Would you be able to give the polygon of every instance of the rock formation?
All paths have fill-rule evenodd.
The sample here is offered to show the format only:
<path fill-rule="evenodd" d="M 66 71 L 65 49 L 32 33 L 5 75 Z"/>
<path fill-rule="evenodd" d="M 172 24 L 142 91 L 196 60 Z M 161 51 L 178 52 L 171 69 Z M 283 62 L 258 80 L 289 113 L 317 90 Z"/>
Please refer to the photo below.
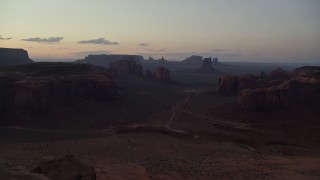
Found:
<path fill-rule="evenodd" d="M 160 82 L 172 82 L 170 75 L 170 73 L 168 69 L 162 66 L 159 66 L 157 67 L 155 72 L 151 72 L 148 68 L 146 71 L 146 75 L 147 79 L 148 79 Z"/>
<path fill-rule="evenodd" d="M 212 67 L 212 61 L 211 57 L 209 58 L 205 58 L 202 62 L 202 66 L 194 72 L 198 73 L 207 74 L 220 73 Z"/>
<path fill-rule="evenodd" d="M 288 72 L 280 68 L 275 68 L 277 69 L 272 70 L 269 75 L 269 79 L 279 80 L 283 80 L 288 78 Z"/>
<path fill-rule="evenodd" d="M 202 56 L 198 56 L 194 55 L 190 57 L 189 57 L 182 61 L 184 63 L 194 64 L 192 63 L 196 64 L 201 64 L 203 59 L 203 57 Z"/>
<path fill-rule="evenodd" d="M 110 69 L 116 71 L 118 75 L 129 75 L 138 76 L 142 77 L 143 75 L 143 69 L 141 65 L 134 61 L 129 59 L 125 59 L 123 60 L 119 60 L 114 62 L 110 64 Z"/>
<path fill-rule="evenodd" d="M 238 76 L 230 75 L 226 75 L 220 78 L 219 79 L 219 90 L 218 90 L 220 95 L 236 95 L 238 92 Z"/>
<path fill-rule="evenodd" d="M 166 68 L 162 66 L 158 66 L 156 69 L 156 74 L 155 72 L 156 78 L 156 80 L 164 82 L 169 82 L 171 81 L 170 74 L 169 70 Z"/>
<path fill-rule="evenodd" d="M 156 60 L 152 57 L 150 57 L 145 61 L 143 61 L 143 63 L 154 64 L 163 64 L 167 63 L 167 61 L 164 57 L 160 57 L 162 58 Z"/>
<path fill-rule="evenodd" d="M 213 58 L 212 57 L 212 62 L 213 66 L 218 66 L 222 65 L 219 61 L 217 57 Z"/>
<path fill-rule="evenodd" d="M 150 72 L 152 71 L 148 69 L 146 71 L 146 78 L 151 80 L 155 80 L 156 78 L 155 73 L 154 72 Z"/>
<path fill-rule="evenodd" d="M 94 180 L 96 179 L 96 175 L 94 169 L 84 164 L 78 159 L 77 159 L 73 156 L 69 155 L 59 159 L 43 160 L 38 163 L 34 168 L 32 171 L 39 174 L 43 174 L 53 180 Z"/>
<path fill-rule="evenodd" d="M 28 52 L 22 49 L 18 49 L 4 48 L 0 48 L 0 64 L 5 65 L 13 65 L 26 64 L 33 63 L 33 61 L 29 58 L 28 53 Z"/>
<path fill-rule="evenodd" d="M 83 100 L 97 102 L 106 102 L 114 98 L 117 94 L 117 86 L 104 68 L 85 64 L 61 63 L 35 63 L 27 65 L 12 66 L 4 68 L 0 68 L 0 115 L 3 115 L 14 112 L 18 109 L 40 109 L 54 105 L 61 106 Z M 1 120 L 6 119 L 1 117 Z M 0 121 L 0 124 L 5 122 Z"/>
<path fill-rule="evenodd" d="M 107 55 L 104 54 L 100 55 L 89 55 L 83 59 L 75 61 L 77 63 L 85 64 L 89 63 L 90 64 L 102 66 L 107 67 L 109 67 L 110 63 L 112 63 L 119 60 L 127 60 L 129 59 L 135 61 L 139 63 L 139 62 L 144 60 L 145 59 L 141 56 L 137 55 Z"/>
<path fill-rule="evenodd" d="M 268 75 L 263 74 L 260 76 L 248 75 L 240 76 L 240 77 L 228 75 L 220 78 L 220 82 L 219 93 L 223 95 L 233 95 L 238 94 L 238 101 L 240 106 L 245 109 L 252 110 L 263 110 L 286 109 L 294 106 L 313 107 L 320 107 L 320 67 L 301 67 L 289 72 L 283 70 L 279 68 L 274 70 Z"/>

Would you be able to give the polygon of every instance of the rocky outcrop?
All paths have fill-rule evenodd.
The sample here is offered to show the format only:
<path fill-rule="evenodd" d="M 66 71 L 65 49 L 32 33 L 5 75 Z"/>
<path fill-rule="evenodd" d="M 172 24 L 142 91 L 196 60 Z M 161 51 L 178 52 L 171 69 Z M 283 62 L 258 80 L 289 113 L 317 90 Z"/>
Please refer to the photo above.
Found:
<path fill-rule="evenodd" d="M 164 57 L 160 57 L 162 58 L 156 60 L 152 57 L 150 57 L 145 61 L 143 61 L 143 63 L 152 64 L 163 64 L 167 63 L 167 61 Z"/>
<path fill-rule="evenodd" d="M 69 155 L 58 159 L 42 160 L 34 167 L 32 171 L 35 173 L 42 174 L 53 180 L 94 180 L 96 179 L 96 175 L 94 169 L 84 164 L 78 159 L 77 159 L 73 156 Z"/>
<path fill-rule="evenodd" d="M 201 64 L 203 59 L 203 57 L 202 56 L 198 56 L 194 55 L 190 57 L 189 57 L 182 61 L 183 63 L 194 64 Z"/>
<path fill-rule="evenodd" d="M 139 63 L 139 62 L 144 60 L 145 59 L 141 56 L 137 55 L 107 55 L 104 54 L 100 55 L 89 55 L 83 59 L 75 61 L 75 63 L 87 64 L 87 63 L 91 64 L 96 65 L 107 67 L 109 67 L 110 63 L 112 63 L 119 60 L 132 60 Z"/>
<path fill-rule="evenodd" d="M 288 95 L 289 90 L 285 88 L 284 89 L 275 87 L 269 87 L 271 88 L 253 89 L 246 89 L 241 91 L 238 97 L 238 102 L 241 107 L 247 110 L 261 111 L 265 110 L 280 109 L 284 109 L 288 107 L 289 103 L 288 98 L 289 93 Z"/>
<path fill-rule="evenodd" d="M 218 91 L 220 95 L 225 95 L 227 96 L 232 95 L 236 95 L 242 90 L 248 88 L 256 88 L 261 86 L 261 80 L 259 76 L 257 76 L 250 74 L 245 74 L 240 76 L 230 75 L 225 75 L 219 78 L 219 89 Z"/>
<path fill-rule="evenodd" d="M 319 108 L 320 104 L 320 67 L 301 67 L 303 68 L 298 68 L 291 72 L 287 72 L 280 69 L 279 68 L 271 72 L 267 77 L 262 80 L 258 81 L 259 80 L 252 81 L 257 84 L 251 88 L 248 84 L 244 90 L 240 91 L 238 98 L 239 105 L 243 108 L 249 110 L 265 110 L 284 109 L 289 108 L 294 106 L 303 107 L 311 107 L 312 109 L 315 107 Z"/>
<path fill-rule="evenodd" d="M 142 65 L 130 59 L 127 59 L 123 60 L 119 60 L 114 62 L 110 64 L 110 69 L 116 71 L 118 75 L 129 75 L 138 76 L 142 77 L 143 75 L 143 70 Z"/>
<path fill-rule="evenodd" d="M 4 48 L 0 48 L 0 64 L 3 65 L 11 65 L 28 64 L 33 63 L 33 61 L 29 58 L 28 53 L 28 52 L 22 49 L 18 49 Z"/>
<path fill-rule="evenodd" d="M 238 76 L 230 75 L 226 75 L 220 78 L 219 79 L 219 90 L 218 90 L 220 95 L 236 95 L 238 92 Z"/>
<path fill-rule="evenodd" d="M 269 75 L 268 78 L 272 80 L 283 80 L 288 78 L 289 76 L 288 77 L 288 72 L 280 68 L 275 68 L 277 69 L 272 70 Z"/>
<path fill-rule="evenodd" d="M 156 78 L 156 77 L 155 73 L 148 69 L 146 71 L 146 78 L 150 80 L 155 80 Z"/>
<path fill-rule="evenodd" d="M 155 72 L 151 72 L 148 68 L 146 71 L 146 75 L 147 79 L 152 80 L 159 82 L 172 82 L 170 75 L 170 71 L 166 68 L 162 66 L 159 66 L 157 67 Z"/>
<path fill-rule="evenodd" d="M 209 58 L 205 58 L 202 62 L 202 66 L 194 72 L 197 73 L 205 74 L 209 74 L 220 73 L 217 70 L 212 67 L 212 59 L 211 57 Z"/>
<path fill-rule="evenodd" d="M 65 104 L 72 104 L 75 102 L 83 100 L 97 102 L 106 102 L 117 96 L 117 86 L 104 68 L 85 64 L 59 63 L 32 63 L 34 64 L 27 65 L 13 66 L 0 68 L 0 114 L 3 115 L 10 112 L 14 112 L 18 109 L 42 109 L 51 105 L 62 106 Z M 2 120 L 5 118 L 0 118 Z"/>
<path fill-rule="evenodd" d="M 169 82 L 171 81 L 170 74 L 169 70 L 166 68 L 162 66 L 158 66 L 156 69 L 156 74 L 155 72 L 156 80 L 159 81 L 165 82 Z"/>

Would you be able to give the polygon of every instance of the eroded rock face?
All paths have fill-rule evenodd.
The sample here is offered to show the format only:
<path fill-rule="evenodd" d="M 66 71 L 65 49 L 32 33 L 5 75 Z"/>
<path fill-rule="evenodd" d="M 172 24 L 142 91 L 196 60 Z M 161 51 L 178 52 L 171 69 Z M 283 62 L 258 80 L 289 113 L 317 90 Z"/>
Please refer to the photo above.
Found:
<path fill-rule="evenodd" d="M 96 175 L 94 169 L 84 164 L 78 159 L 77 159 L 73 156 L 69 155 L 59 159 L 45 160 L 40 161 L 34 168 L 32 171 L 35 173 L 43 174 L 53 180 L 94 180 L 96 179 Z"/>
<path fill-rule="evenodd" d="M 288 72 L 280 68 L 278 68 L 273 70 L 272 70 L 269 75 L 269 77 L 268 75 L 269 79 L 278 80 L 283 80 L 288 78 L 289 76 L 288 77 Z"/>
<path fill-rule="evenodd" d="M 151 80 L 155 80 L 156 78 L 156 77 L 155 73 L 148 69 L 146 71 L 146 78 Z"/>
<path fill-rule="evenodd" d="M 272 88 L 260 89 L 246 89 L 241 91 L 238 97 L 238 102 L 241 107 L 248 110 L 260 111 L 264 110 L 281 109 L 287 108 L 289 103 L 288 101 L 288 97 L 289 93 L 288 89 L 277 88 L 275 87 L 270 87 Z"/>
<path fill-rule="evenodd" d="M 153 72 L 148 69 L 146 71 L 146 77 L 147 79 L 159 82 L 172 82 L 170 75 L 170 71 L 166 68 L 162 66 L 159 66 L 157 67 L 155 72 Z"/>
<path fill-rule="evenodd" d="M 222 95 L 236 95 L 238 92 L 238 76 L 230 75 L 226 75 L 220 78 L 219 79 L 219 94 Z"/>
<path fill-rule="evenodd" d="M 28 53 L 28 52 L 22 49 L 18 49 L 4 48 L 0 48 L 0 64 L 3 65 L 11 65 L 28 64 L 33 63 L 33 61 L 29 58 Z"/>
<path fill-rule="evenodd" d="M 123 60 L 119 60 L 114 62 L 110 64 L 110 69 L 111 69 L 115 70 L 118 74 L 119 75 L 128 75 L 141 76 L 139 77 L 143 76 L 143 69 L 141 65 L 134 61 L 130 59 L 125 59 Z"/>
<path fill-rule="evenodd" d="M 245 109 L 252 110 L 264 110 L 285 109 L 289 107 L 298 106 L 317 108 L 319 109 L 320 103 L 320 67 L 301 67 L 303 68 L 298 68 L 291 72 L 286 72 L 280 69 L 273 71 L 264 81 L 260 82 L 260 87 L 254 88 L 247 88 L 241 91 L 240 92 L 238 98 L 239 105 Z"/>
<path fill-rule="evenodd" d="M 162 66 L 158 66 L 156 69 L 155 76 L 157 81 L 168 82 L 170 82 L 171 81 L 170 74 L 169 70 L 166 68 Z"/>
<path fill-rule="evenodd" d="M 61 105 L 71 103 L 75 101 L 85 100 L 99 102 L 104 102 L 113 99 L 117 94 L 117 86 L 104 68 L 90 65 L 65 63 L 33 63 L 35 64 L 8 67 L 4 68 L 0 68 L 0 112 L 3 113 L 11 112 L 18 108 L 32 108 L 36 109 L 48 106 L 51 104 Z"/>

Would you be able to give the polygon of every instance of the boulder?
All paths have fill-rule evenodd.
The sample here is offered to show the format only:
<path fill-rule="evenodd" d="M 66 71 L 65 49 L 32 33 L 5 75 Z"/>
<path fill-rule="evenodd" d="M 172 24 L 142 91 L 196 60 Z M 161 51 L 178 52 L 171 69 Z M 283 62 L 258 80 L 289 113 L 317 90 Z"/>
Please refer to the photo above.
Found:
<path fill-rule="evenodd" d="M 33 63 L 33 61 L 29 58 L 28 53 L 26 50 L 20 49 L 4 48 L 0 48 L 0 64 L 3 65 L 11 65 L 28 64 Z"/>
<path fill-rule="evenodd" d="M 96 175 L 94 169 L 84 164 L 78 159 L 71 155 L 67 155 L 59 159 L 45 160 L 43 160 L 36 164 L 32 171 L 32 172 L 36 173 L 43 174 L 53 180 L 94 180 L 96 179 Z"/>

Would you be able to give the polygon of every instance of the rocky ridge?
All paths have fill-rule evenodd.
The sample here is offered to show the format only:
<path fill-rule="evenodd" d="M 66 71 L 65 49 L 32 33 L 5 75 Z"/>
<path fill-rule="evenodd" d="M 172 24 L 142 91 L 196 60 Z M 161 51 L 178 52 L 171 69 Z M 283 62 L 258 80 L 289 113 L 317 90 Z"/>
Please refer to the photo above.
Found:
<path fill-rule="evenodd" d="M 242 108 L 250 110 L 263 110 L 286 109 L 294 106 L 315 107 L 319 107 L 320 97 L 320 67 L 315 67 L 307 66 L 305 67 L 298 68 L 290 72 L 284 70 L 280 68 L 278 68 L 272 71 L 267 76 L 264 72 L 259 76 L 248 74 L 240 76 L 225 75 L 219 79 L 219 95 L 238 95 L 238 103 Z"/>

